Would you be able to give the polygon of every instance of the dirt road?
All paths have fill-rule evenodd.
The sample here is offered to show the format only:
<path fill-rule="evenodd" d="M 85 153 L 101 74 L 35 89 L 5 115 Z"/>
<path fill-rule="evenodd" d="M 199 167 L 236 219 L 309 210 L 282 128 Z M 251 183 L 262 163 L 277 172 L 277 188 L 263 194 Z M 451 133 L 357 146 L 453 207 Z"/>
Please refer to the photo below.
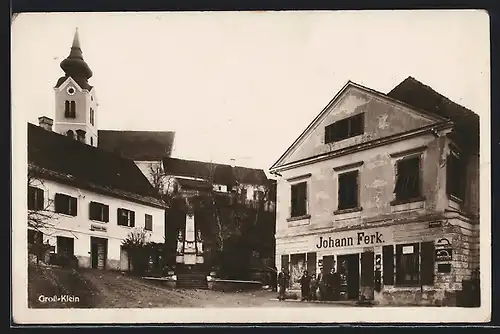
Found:
<path fill-rule="evenodd" d="M 30 307 L 39 308 L 58 308 L 62 307 L 91 308 L 151 308 L 174 307 L 244 307 L 261 306 L 272 307 L 281 306 L 290 307 L 333 306 L 321 304 L 296 302 L 280 302 L 271 299 L 276 297 L 275 293 L 270 291 L 236 292 L 225 293 L 220 291 L 171 289 L 164 286 L 147 281 L 137 277 L 133 277 L 117 272 L 88 269 L 73 270 L 54 267 L 38 266 L 29 266 L 29 286 L 28 290 Z M 79 302 L 40 302 L 40 295 L 48 296 L 61 295 L 68 295 L 78 297 Z"/>

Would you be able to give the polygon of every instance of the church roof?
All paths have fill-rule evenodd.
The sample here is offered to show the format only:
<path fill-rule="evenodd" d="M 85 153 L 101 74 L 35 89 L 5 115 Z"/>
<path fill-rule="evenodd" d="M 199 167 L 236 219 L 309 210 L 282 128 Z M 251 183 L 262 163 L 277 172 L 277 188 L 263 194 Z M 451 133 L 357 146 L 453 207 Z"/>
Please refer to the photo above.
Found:
<path fill-rule="evenodd" d="M 479 148 L 479 116 L 472 111 L 452 101 L 414 78 L 409 76 L 389 92 L 387 96 L 421 109 L 422 109 L 448 119 L 455 123 L 455 129 L 451 135 L 463 148 L 467 147 L 477 152 Z"/>
<path fill-rule="evenodd" d="M 165 157 L 169 157 L 171 154 L 175 137 L 175 132 L 171 131 L 163 131 L 159 132 L 151 131 L 131 131 L 109 130 L 98 130 L 98 146 L 106 151 L 115 153 L 129 159 L 136 161 L 160 161 Z"/>
<path fill-rule="evenodd" d="M 90 68 L 83 58 L 83 54 L 79 38 L 78 29 L 76 29 L 74 36 L 73 42 L 71 47 L 70 54 L 60 64 L 61 69 L 65 72 L 65 76 L 59 78 L 56 84 L 56 88 L 66 81 L 68 77 L 72 77 L 80 86 L 81 88 L 86 89 L 90 91 L 93 87 L 88 84 L 88 79 L 92 77 L 93 74 Z"/>
<path fill-rule="evenodd" d="M 263 170 L 238 166 L 232 167 L 232 165 L 199 161 L 174 158 L 164 158 L 163 161 L 164 170 L 167 175 L 190 177 L 199 178 L 210 181 L 215 184 L 233 186 L 239 183 L 255 185 L 269 185 L 269 180 Z"/>
<path fill-rule="evenodd" d="M 32 170 L 38 172 L 41 177 L 53 179 L 59 182 L 105 194 L 158 207 L 166 206 L 157 196 L 153 187 L 132 160 L 126 159 L 98 148 L 80 142 L 32 124 L 28 123 L 28 162 Z"/>

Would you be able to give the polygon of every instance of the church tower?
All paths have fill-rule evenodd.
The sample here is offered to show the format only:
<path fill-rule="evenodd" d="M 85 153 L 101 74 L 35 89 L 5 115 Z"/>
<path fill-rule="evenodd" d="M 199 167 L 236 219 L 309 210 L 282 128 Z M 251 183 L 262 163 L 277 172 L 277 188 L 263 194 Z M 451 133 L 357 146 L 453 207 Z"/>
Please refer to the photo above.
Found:
<path fill-rule="evenodd" d="M 58 79 L 55 89 L 55 112 L 54 131 L 85 143 L 89 145 L 97 147 L 98 137 L 98 130 L 96 120 L 98 104 L 95 93 L 95 89 L 87 82 L 93 74 L 90 68 L 83 58 L 77 28 L 75 32 L 73 42 L 69 56 L 60 63 L 60 66 L 66 75 Z"/>

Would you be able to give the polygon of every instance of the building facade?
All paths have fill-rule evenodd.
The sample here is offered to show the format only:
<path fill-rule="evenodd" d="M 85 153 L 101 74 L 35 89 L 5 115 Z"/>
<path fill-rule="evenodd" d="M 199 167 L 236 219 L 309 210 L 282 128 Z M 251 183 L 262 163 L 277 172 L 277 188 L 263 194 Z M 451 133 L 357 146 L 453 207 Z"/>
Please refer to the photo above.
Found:
<path fill-rule="evenodd" d="M 309 273 L 329 272 L 333 267 L 340 275 L 342 296 L 346 298 L 367 300 L 380 304 L 409 304 L 454 305 L 461 290 L 463 281 L 472 279 L 479 268 L 479 148 L 478 115 L 456 104 L 414 79 L 409 77 L 389 93 L 384 94 L 351 82 L 347 83 L 343 88 L 272 167 L 271 172 L 279 176 L 277 184 L 276 264 L 291 274 L 291 289 L 299 289 L 299 277 L 306 268 Z"/>
<path fill-rule="evenodd" d="M 97 113 L 98 105 L 94 89 L 87 81 L 93 74 L 83 58 L 77 31 L 76 31 L 69 56 L 60 63 L 65 75 L 58 80 L 55 88 L 55 121 L 45 116 L 39 118 L 39 126 L 28 123 L 28 246 L 44 243 L 56 254 L 78 259 L 78 266 L 104 269 L 131 270 L 126 248 L 122 248 L 122 243 L 132 231 L 144 231 L 147 241 L 163 243 L 165 239 L 165 204 L 134 162 L 117 154 L 98 148 Z"/>

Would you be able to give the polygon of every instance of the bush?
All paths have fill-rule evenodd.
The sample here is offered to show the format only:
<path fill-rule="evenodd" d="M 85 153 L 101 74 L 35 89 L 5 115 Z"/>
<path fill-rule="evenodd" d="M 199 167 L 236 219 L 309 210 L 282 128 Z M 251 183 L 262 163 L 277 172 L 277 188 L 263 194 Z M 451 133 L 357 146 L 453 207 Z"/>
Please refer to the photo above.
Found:
<path fill-rule="evenodd" d="M 52 253 L 51 252 L 49 260 L 49 264 L 56 265 L 66 268 L 77 268 L 78 266 L 78 260 L 75 255 L 71 256 L 66 254 Z"/>

